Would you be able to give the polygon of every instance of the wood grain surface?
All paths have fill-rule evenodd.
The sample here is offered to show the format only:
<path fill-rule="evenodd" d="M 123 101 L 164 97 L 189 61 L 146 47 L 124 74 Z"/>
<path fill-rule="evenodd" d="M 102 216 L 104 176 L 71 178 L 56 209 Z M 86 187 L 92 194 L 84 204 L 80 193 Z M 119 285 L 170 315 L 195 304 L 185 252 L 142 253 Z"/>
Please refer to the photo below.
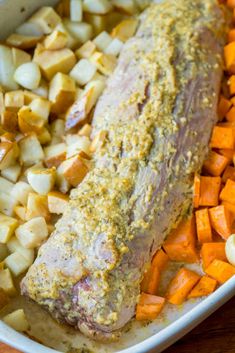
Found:
<path fill-rule="evenodd" d="M 235 353 L 235 297 L 232 299 L 216 312 L 196 328 L 183 338 L 163 352 L 166 353 Z M 5 345 L 0 342 L 0 353 L 20 353 L 20 352 Z"/>

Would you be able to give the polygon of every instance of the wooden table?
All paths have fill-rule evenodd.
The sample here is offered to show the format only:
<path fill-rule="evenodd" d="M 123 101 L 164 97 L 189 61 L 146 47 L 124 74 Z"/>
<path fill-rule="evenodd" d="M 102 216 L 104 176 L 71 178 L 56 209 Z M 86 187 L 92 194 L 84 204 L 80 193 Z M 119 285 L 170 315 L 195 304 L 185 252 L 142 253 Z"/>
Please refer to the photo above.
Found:
<path fill-rule="evenodd" d="M 194 330 L 165 351 L 163 353 L 235 353 L 235 297 L 227 303 L 215 313 L 212 315 Z M 20 352 L 5 345 L 0 343 L 0 353 L 20 353 Z"/>

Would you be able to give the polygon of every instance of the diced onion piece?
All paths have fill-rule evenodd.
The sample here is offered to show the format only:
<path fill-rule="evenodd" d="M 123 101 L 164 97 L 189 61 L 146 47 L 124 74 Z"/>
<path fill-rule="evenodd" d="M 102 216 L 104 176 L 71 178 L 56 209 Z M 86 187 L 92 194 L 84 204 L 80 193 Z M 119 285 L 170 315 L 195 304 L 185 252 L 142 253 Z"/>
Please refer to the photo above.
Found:
<path fill-rule="evenodd" d="M 33 192 L 33 190 L 31 186 L 27 183 L 23 181 L 18 181 L 13 187 L 11 193 L 12 198 L 23 205 L 26 206 L 29 193 Z"/>
<path fill-rule="evenodd" d="M 43 32 L 40 26 L 36 23 L 24 22 L 26 23 L 21 24 L 20 26 L 15 29 L 16 33 L 25 36 L 37 36 L 41 37 L 43 34 Z"/>
<path fill-rule="evenodd" d="M 49 169 L 44 169 L 32 170 L 29 172 L 27 174 L 28 181 L 31 186 L 35 192 L 36 191 L 39 194 L 43 195 L 47 195 L 53 188 L 55 183 L 55 170 L 56 169 L 53 168 Z"/>
<path fill-rule="evenodd" d="M 123 42 L 119 39 L 118 38 L 114 38 L 111 43 L 107 46 L 104 52 L 106 54 L 112 55 L 114 56 L 118 56 L 120 53 L 123 46 Z"/>
<path fill-rule="evenodd" d="M 14 252 L 5 259 L 4 262 L 7 267 L 15 277 L 16 277 L 23 273 L 29 268 L 32 263 L 21 254 L 18 252 Z"/>
<path fill-rule="evenodd" d="M 36 89 L 39 85 L 41 78 L 41 73 L 39 67 L 36 63 L 32 62 L 28 62 L 30 63 L 25 63 L 18 67 L 15 72 L 14 74 L 14 78 L 16 82 L 25 88 L 30 89 Z"/>
<path fill-rule="evenodd" d="M 56 192 L 50 192 L 48 195 L 48 204 L 49 210 L 51 213 L 58 214 L 63 214 L 64 211 L 68 203 L 69 199 L 69 197 L 68 196 L 63 194 L 64 193 Z"/>
<path fill-rule="evenodd" d="M 15 66 L 14 65 L 12 52 L 11 48 L 8 47 L 3 45 L 0 45 L 0 83 L 3 87 L 4 88 L 8 90 L 15 90 L 19 87 L 18 86 L 14 79 Z"/>
<path fill-rule="evenodd" d="M 57 25 L 61 22 L 61 18 L 60 17 L 53 8 L 48 6 L 49 7 L 42 7 L 30 18 L 28 22 L 31 23 L 38 25 L 43 33 L 46 34 L 50 34 Z"/>
<path fill-rule="evenodd" d="M 17 228 L 15 232 L 17 238 L 22 246 L 28 249 L 32 249 L 41 245 L 41 244 L 48 236 L 48 231 L 46 222 L 44 218 L 42 217 L 35 217 Z"/>
<path fill-rule="evenodd" d="M 82 5 L 82 0 L 70 0 L 70 17 L 71 21 L 75 21 L 80 22 L 82 21 L 82 10 L 83 12 Z"/>
<path fill-rule="evenodd" d="M 84 58 L 89 59 L 90 56 L 95 52 L 96 48 L 96 46 L 94 42 L 89 40 L 85 43 L 78 49 L 76 50 L 76 54 L 79 59 Z"/>
<path fill-rule="evenodd" d="M 234 266 L 235 266 L 235 234 L 233 234 L 227 239 L 225 247 L 226 256 L 229 262 Z"/>
<path fill-rule="evenodd" d="M 70 75 L 79 85 L 84 85 L 90 81 L 94 75 L 96 71 L 97 70 L 95 65 L 88 60 L 86 59 L 82 59 L 74 66 L 75 67 L 71 70 Z"/>
<path fill-rule="evenodd" d="M 97 36 L 93 39 L 93 41 L 98 49 L 99 50 L 103 52 L 104 52 L 107 47 L 109 46 L 112 41 L 112 37 L 105 31 L 103 31 Z"/>
<path fill-rule="evenodd" d="M 20 175 L 21 171 L 21 166 L 19 164 L 15 164 L 1 171 L 1 175 L 5 178 L 14 183 L 16 183 Z"/>
<path fill-rule="evenodd" d="M 11 274 L 9 270 L 10 269 L 2 269 L 4 270 L 0 270 L 0 288 L 2 288 L 9 296 L 13 296 L 16 294 L 16 290 L 13 282 Z"/>
<path fill-rule="evenodd" d="M 26 332 L 29 328 L 29 324 L 26 317 L 23 309 L 19 309 L 3 317 L 3 321 L 8 325 L 17 331 L 22 332 Z"/>
<path fill-rule="evenodd" d="M 6 216 L 2 214 L 0 214 L 0 243 L 6 243 L 9 241 L 18 225 L 18 221 L 14 218 Z"/>
<path fill-rule="evenodd" d="M 54 166 L 57 167 L 63 162 L 66 158 L 67 147 L 65 143 L 60 143 L 51 146 L 45 147 L 44 151 L 45 153 L 45 163 L 48 168 L 50 168 Z"/>
<path fill-rule="evenodd" d="M 85 11 L 94 14 L 102 15 L 107 13 L 111 11 L 112 9 L 112 5 L 110 1 L 106 0 L 84 0 L 83 5 L 84 12 Z"/>
<path fill-rule="evenodd" d="M 23 164 L 27 166 L 33 165 L 34 164 L 44 159 L 44 153 L 42 148 L 35 134 L 32 134 L 25 137 L 19 141 L 20 153 L 20 159 Z"/>
<path fill-rule="evenodd" d="M 84 43 L 90 39 L 92 38 L 93 33 L 92 26 L 88 23 L 83 22 L 77 23 L 79 22 L 73 22 L 67 19 L 65 19 L 63 23 L 64 23 L 65 26 L 71 34 L 80 44 Z"/>

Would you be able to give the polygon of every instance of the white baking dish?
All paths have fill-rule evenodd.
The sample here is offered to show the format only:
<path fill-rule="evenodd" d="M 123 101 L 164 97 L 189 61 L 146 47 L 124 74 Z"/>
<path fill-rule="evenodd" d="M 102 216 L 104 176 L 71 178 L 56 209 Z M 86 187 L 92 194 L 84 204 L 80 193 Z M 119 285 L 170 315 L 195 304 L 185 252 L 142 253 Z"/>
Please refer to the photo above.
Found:
<path fill-rule="evenodd" d="M 235 276 L 217 290 L 212 295 L 201 301 L 188 303 L 180 312 L 168 307 L 167 323 L 166 320 L 163 324 L 155 323 L 151 324 L 148 331 L 145 330 L 145 336 L 139 336 L 139 331 L 134 335 L 126 336 L 124 347 L 128 347 L 123 350 L 115 344 L 111 346 L 98 345 L 96 352 L 108 352 L 139 353 L 153 351 L 156 353 L 162 351 L 192 329 L 232 297 L 235 293 Z M 3 38 L 8 34 L 21 22 L 36 9 L 44 5 L 55 4 L 57 0 L 4 0 L 0 0 L 0 37 Z M 0 341 L 4 342 L 26 353 L 45 353 L 60 352 L 37 343 L 30 339 L 16 332 L 0 321 Z"/>

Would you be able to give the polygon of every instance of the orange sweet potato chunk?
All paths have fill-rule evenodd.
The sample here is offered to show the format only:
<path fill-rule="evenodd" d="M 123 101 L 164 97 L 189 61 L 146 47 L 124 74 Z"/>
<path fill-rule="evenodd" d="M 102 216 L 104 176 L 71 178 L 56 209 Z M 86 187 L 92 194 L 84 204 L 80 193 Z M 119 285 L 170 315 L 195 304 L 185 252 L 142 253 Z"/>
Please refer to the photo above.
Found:
<path fill-rule="evenodd" d="M 200 253 L 202 261 L 203 269 L 205 270 L 210 264 L 214 259 L 222 260 L 223 261 L 227 261 L 225 250 L 225 242 L 214 242 L 210 243 L 204 243 L 202 246 Z"/>
<path fill-rule="evenodd" d="M 206 274 L 218 281 L 221 284 L 225 283 L 228 280 L 233 276 L 235 275 L 235 267 L 228 263 L 220 260 L 215 259 L 205 270 Z"/>
<path fill-rule="evenodd" d="M 136 318 L 138 321 L 147 320 L 152 320 L 156 319 L 156 318 L 162 310 L 164 306 L 165 302 L 165 298 L 144 293 L 141 293 L 139 303 L 137 304 L 136 311 Z"/>
<path fill-rule="evenodd" d="M 215 290 L 217 283 L 217 281 L 207 276 L 203 276 L 192 290 L 189 294 L 187 299 L 200 297 L 202 296 L 206 296 L 210 294 Z"/>
<path fill-rule="evenodd" d="M 221 178 L 219 177 L 213 177 L 201 176 L 200 189 L 200 194 L 199 205 L 202 206 L 217 206 L 219 202 L 219 194 L 221 186 Z"/>
<path fill-rule="evenodd" d="M 197 233 L 198 240 L 200 244 L 210 242 L 212 241 L 212 231 L 211 226 L 208 209 L 206 208 L 204 209 L 202 209 L 195 212 L 196 219 L 196 223 Z"/>

